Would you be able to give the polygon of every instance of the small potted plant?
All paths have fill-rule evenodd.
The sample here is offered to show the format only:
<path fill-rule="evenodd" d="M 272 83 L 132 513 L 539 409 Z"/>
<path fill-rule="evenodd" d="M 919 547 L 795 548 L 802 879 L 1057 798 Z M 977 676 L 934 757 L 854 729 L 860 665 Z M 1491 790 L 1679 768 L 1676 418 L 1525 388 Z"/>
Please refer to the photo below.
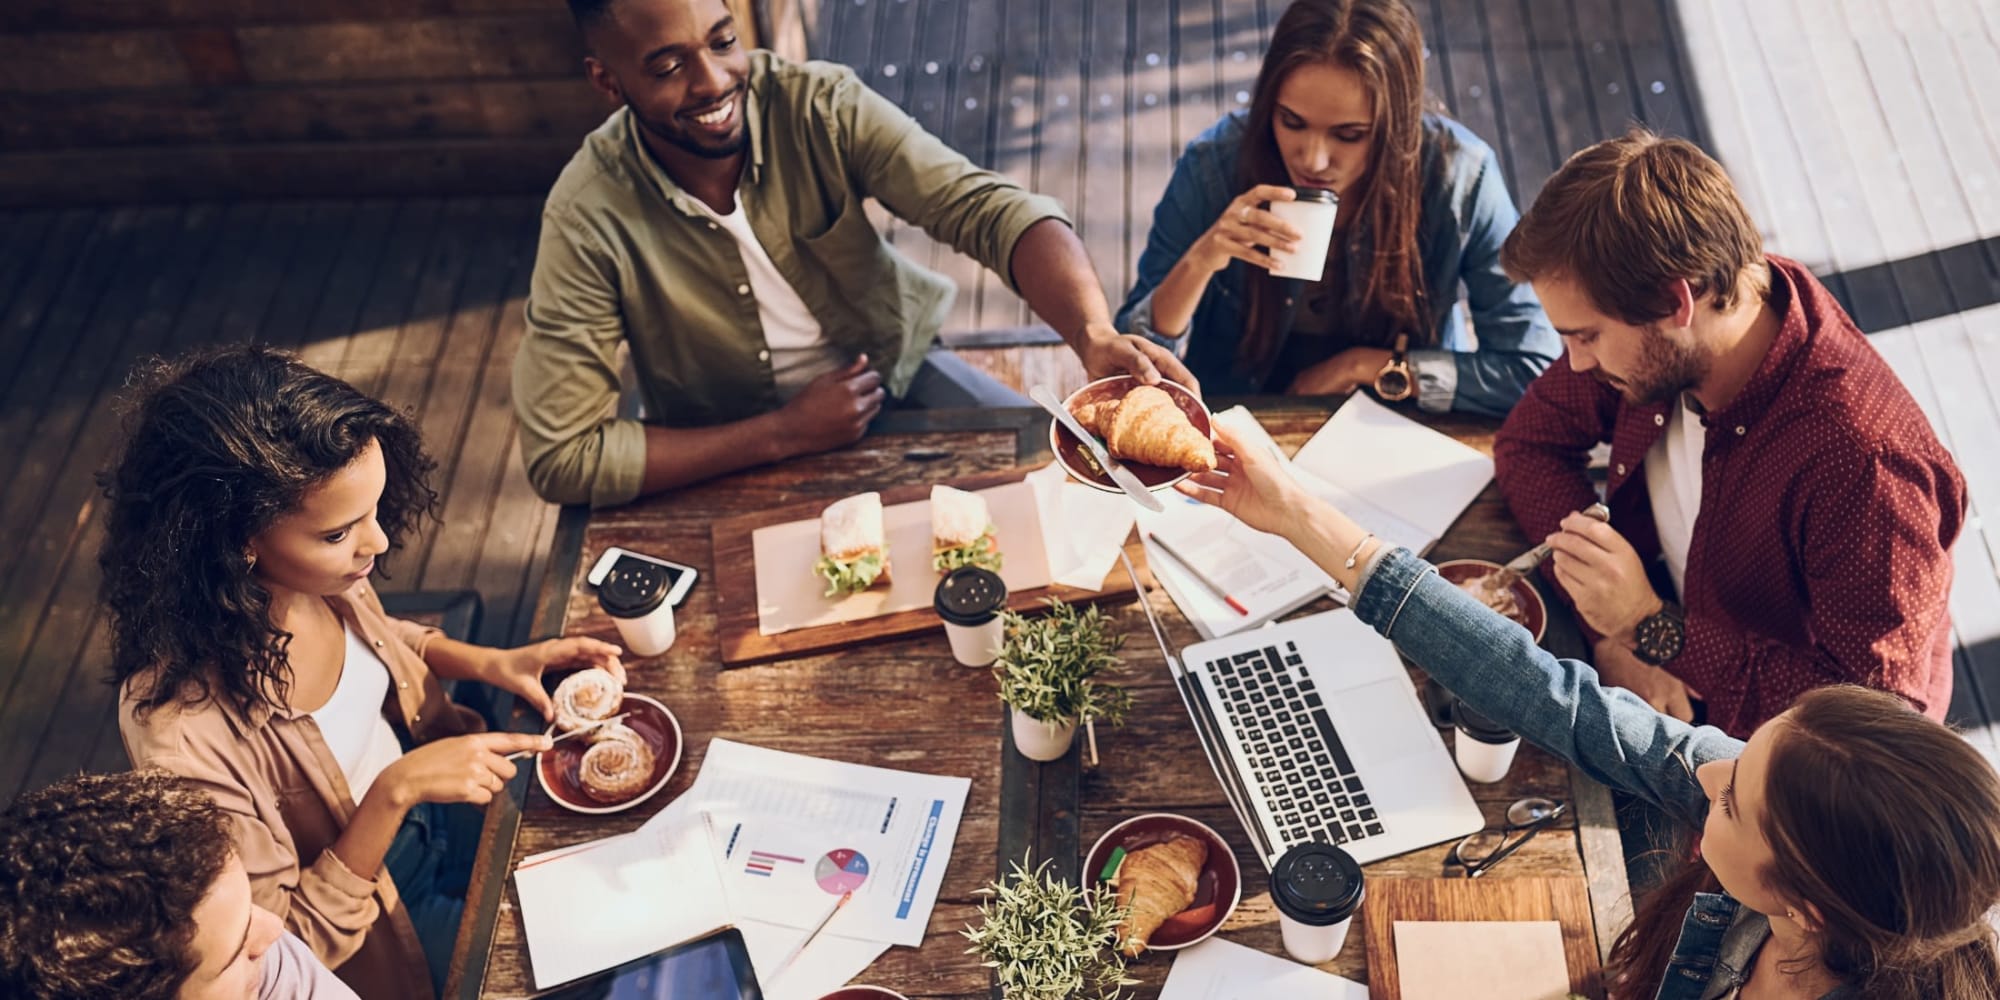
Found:
<path fill-rule="evenodd" d="M 995 970 L 1005 1000 L 1071 1000 L 1076 997 L 1115 1000 L 1122 996 L 1122 987 L 1136 982 L 1124 976 L 1124 960 L 1115 949 L 1119 925 L 1125 917 L 1113 890 L 1102 884 L 1087 891 L 1049 874 L 1047 861 L 1030 871 L 1015 862 L 1009 876 L 980 890 L 988 899 L 979 906 L 980 925 L 960 932 L 972 943 L 968 951 L 979 956 L 984 966 Z"/>
<path fill-rule="evenodd" d="M 1047 614 L 1033 619 L 1011 611 L 1003 613 L 1005 640 L 993 670 L 999 682 L 999 698 L 1009 707 L 1015 746 L 1024 756 L 1037 761 L 1057 760 L 1069 750 L 1077 726 L 1101 719 L 1120 725 L 1130 705 L 1130 694 L 1097 678 L 1124 670 L 1117 653 L 1124 636 L 1110 634 L 1106 617 L 1095 607 L 1082 610 L 1051 597 Z"/>

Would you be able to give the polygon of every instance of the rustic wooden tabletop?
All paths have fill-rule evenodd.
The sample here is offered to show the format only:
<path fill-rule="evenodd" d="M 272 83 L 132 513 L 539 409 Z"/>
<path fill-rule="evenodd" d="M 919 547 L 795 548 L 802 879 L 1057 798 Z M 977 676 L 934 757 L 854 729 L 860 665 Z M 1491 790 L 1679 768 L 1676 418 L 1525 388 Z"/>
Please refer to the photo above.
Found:
<path fill-rule="evenodd" d="M 687 756 L 664 793 L 628 812 L 607 816 L 574 815 L 551 802 L 526 772 L 489 814 L 455 964 L 452 997 L 522 997 L 534 992 L 509 872 L 524 856 L 633 829 L 690 785 L 712 736 L 847 761 L 968 777 L 972 783 L 964 818 L 924 946 L 890 949 L 862 978 L 917 998 L 993 996 L 988 973 L 966 950 L 959 932 L 975 914 L 975 890 L 1030 852 L 1074 879 L 1081 852 L 1112 824 L 1142 812 L 1177 811 L 1208 823 L 1236 847 L 1245 882 L 1242 903 L 1221 931 L 1223 938 L 1280 954 L 1277 918 L 1262 883 L 1265 872 L 1205 760 L 1138 604 L 1128 596 L 1105 607 L 1128 639 L 1124 652 L 1135 707 L 1125 727 L 1099 729 L 1100 766 L 1086 770 L 1077 751 L 1050 765 L 1033 765 L 1007 747 L 1003 712 L 989 672 L 956 664 L 940 631 L 741 668 L 723 668 L 718 653 L 710 524 L 727 516 L 868 489 L 940 481 L 1047 461 L 1046 417 L 1037 410 L 894 413 L 854 448 L 749 472 L 609 511 L 566 510 L 537 614 L 537 636 L 568 632 L 618 638 L 581 579 L 606 546 L 617 545 L 695 565 L 704 575 L 677 613 L 678 640 L 665 656 L 629 662 L 632 689 L 668 704 L 686 730 Z M 1570 875 L 1588 878 L 1600 950 L 1629 917 L 1624 870 L 1607 791 L 1545 753 L 1524 746 L 1506 781 L 1472 787 L 1491 825 L 1499 825 L 1507 803 L 1527 794 L 1570 800 L 1572 820 L 1541 835 L 1487 878 Z M 1430 554 L 1435 558 L 1508 558 L 1528 547 L 1494 488 L 1489 487 Z M 1288 452 L 1303 443 L 1331 413 L 1323 400 L 1250 400 L 1259 418 Z M 1438 877 L 1449 845 L 1440 845 L 1368 865 L 1370 876 Z M 1201 638 L 1147 576 L 1148 597 L 1177 649 Z M 1494 424 L 1471 419 L 1422 417 L 1426 423 L 1489 451 Z M 1154 954 L 1132 963 L 1136 997 L 1157 996 L 1171 957 Z M 1555 603 L 1545 645 L 1563 656 L 1582 652 L 1574 624 Z M 1328 970 L 1366 981 L 1364 934 L 1354 933 Z M 539 719 L 517 717 L 517 728 L 539 728 Z"/>

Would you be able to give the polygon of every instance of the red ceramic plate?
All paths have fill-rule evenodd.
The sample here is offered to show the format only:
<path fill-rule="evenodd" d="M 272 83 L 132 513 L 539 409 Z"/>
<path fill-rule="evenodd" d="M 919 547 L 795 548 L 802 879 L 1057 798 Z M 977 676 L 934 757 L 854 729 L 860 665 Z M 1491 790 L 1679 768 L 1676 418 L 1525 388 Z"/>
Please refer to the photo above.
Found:
<path fill-rule="evenodd" d="M 1104 867 L 1115 849 L 1122 847 L 1128 853 L 1181 835 L 1206 840 L 1210 850 L 1198 882 L 1195 899 L 1190 907 L 1165 922 L 1151 937 L 1148 951 L 1170 951 L 1187 947 L 1213 935 L 1235 909 L 1241 898 L 1241 874 L 1234 851 L 1215 830 L 1189 817 L 1166 813 L 1152 813 L 1133 817 L 1112 827 L 1092 846 L 1084 861 L 1083 882 L 1086 889 L 1099 884 Z"/>
<path fill-rule="evenodd" d="M 1083 444 L 1053 415 L 1050 420 L 1050 445 L 1058 463 L 1077 481 L 1109 493 L 1123 493 L 1106 473 L 1098 469 Z M 1072 412 L 1079 403 L 1121 398 L 1140 382 L 1128 375 L 1119 375 L 1091 382 L 1070 395 L 1062 404 Z M 1200 398 L 1188 389 L 1170 381 L 1163 381 L 1158 385 L 1170 395 L 1187 415 L 1195 428 L 1206 435 L 1212 435 L 1212 416 Z M 1124 465 L 1150 490 L 1168 489 L 1188 476 L 1186 470 L 1127 461 Z"/>
<path fill-rule="evenodd" d="M 1516 579 L 1510 587 L 1521 614 L 1508 616 L 1529 630 L 1537 644 L 1543 639 L 1547 624 L 1547 610 L 1541 596 L 1531 583 L 1524 579 Z M 1461 585 L 1502 570 L 1503 566 L 1490 561 L 1474 559 L 1459 559 L 1436 564 L 1439 575 L 1449 582 Z"/>
<path fill-rule="evenodd" d="M 677 769 L 683 750 L 682 732 L 677 719 L 659 702 L 647 696 L 626 692 L 619 711 L 631 713 L 622 723 L 640 733 L 655 754 L 652 779 L 645 789 L 625 798 L 607 801 L 586 791 L 579 776 L 579 764 L 588 745 L 588 736 L 580 736 L 556 744 L 538 758 L 537 774 L 543 790 L 557 803 L 575 812 L 591 814 L 603 814 L 621 811 L 646 800 L 663 788 Z"/>

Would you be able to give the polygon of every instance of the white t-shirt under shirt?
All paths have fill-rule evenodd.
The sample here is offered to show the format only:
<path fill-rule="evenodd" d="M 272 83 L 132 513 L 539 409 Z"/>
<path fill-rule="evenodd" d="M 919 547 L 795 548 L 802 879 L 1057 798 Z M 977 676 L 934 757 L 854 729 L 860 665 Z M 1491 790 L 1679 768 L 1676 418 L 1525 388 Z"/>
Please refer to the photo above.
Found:
<path fill-rule="evenodd" d="M 1644 460 L 1646 483 L 1658 538 L 1677 596 L 1683 594 L 1688 555 L 1701 500 L 1702 482 L 1702 460 L 1707 430 L 1684 394 L 1666 418 L 1665 433 L 1651 446 Z"/>
<path fill-rule="evenodd" d="M 301 940 L 287 930 L 263 956 L 257 1000 L 358 1000 L 356 994 L 321 963 Z"/>
<path fill-rule="evenodd" d="M 323 706 L 311 713 L 326 743 L 346 777 L 353 800 L 358 803 L 381 772 L 403 754 L 401 744 L 383 713 L 391 678 L 386 665 L 351 628 L 344 628 L 345 654 L 342 673 L 333 694 Z"/>
<path fill-rule="evenodd" d="M 694 203 L 736 239 L 756 304 L 780 398 L 789 399 L 817 375 L 840 368 L 848 359 L 824 337 L 820 324 L 762 247 L 749 224 L 740 192 L 732 213 L 719 215 L 695 198 Z"/>

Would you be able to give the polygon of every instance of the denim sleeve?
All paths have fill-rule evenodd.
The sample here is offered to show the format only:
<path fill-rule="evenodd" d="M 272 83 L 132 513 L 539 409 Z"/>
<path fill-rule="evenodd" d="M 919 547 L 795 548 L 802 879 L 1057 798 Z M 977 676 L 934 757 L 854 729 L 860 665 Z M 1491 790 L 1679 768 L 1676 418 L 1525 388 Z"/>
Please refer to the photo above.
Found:
<path fill-rule="evenodd" d="M 1455 392 L 1448 409 L 1503 417 L 1526 390 L 1527 386 L 1561 354 L 1561 342 L 1530 286 L 1511 282 L 1500 263 L 1501 248 L 1519 216 L 1491 150 L 1485 151 L 1460 211 L 1462 242 L 1460 269 L 1478 342 L 1477 352 L 1457 353 Z"/>
<path fill-rule="evenodd" d="M 1171 347 L 1187 330 L 1159 331 L 1152 326 L 1151 295 L 1195 242 L 1208 230 L 1231 195 L 1217 183 L 1207 159 L 1208 151 L 1192 142 L 1179 158 L 1166 189 L 1156 207 L 1146 243 L 1137 263 L 1137 278 L 1115 318 L 1115 325 L 1122 332 L 1145 335 Z"/>
<path fill-rule="evenodd" d="M 1692 772 L 1707 761 L 1739 757 L 1743 744 L 1712 727 L 1694 727 L 1657 712 L 1628 690 L 1603 687 L 1594 669 L 1579 661 L 1558 658 L 1536 645 L 1527 629 L 1494 612 L 1438 575 L 1432 566 L 1405 549 L 1398 549 L 1371 568 L 1352 607 L 1362 620 L 1396 643 L 1405 656 L 1483 715 L 1508 726 L 1530 742 L 1573 763 L 1597 781 L 1653 802 L 1685 823 L 1700 825 L 1709 804 Z"/>

